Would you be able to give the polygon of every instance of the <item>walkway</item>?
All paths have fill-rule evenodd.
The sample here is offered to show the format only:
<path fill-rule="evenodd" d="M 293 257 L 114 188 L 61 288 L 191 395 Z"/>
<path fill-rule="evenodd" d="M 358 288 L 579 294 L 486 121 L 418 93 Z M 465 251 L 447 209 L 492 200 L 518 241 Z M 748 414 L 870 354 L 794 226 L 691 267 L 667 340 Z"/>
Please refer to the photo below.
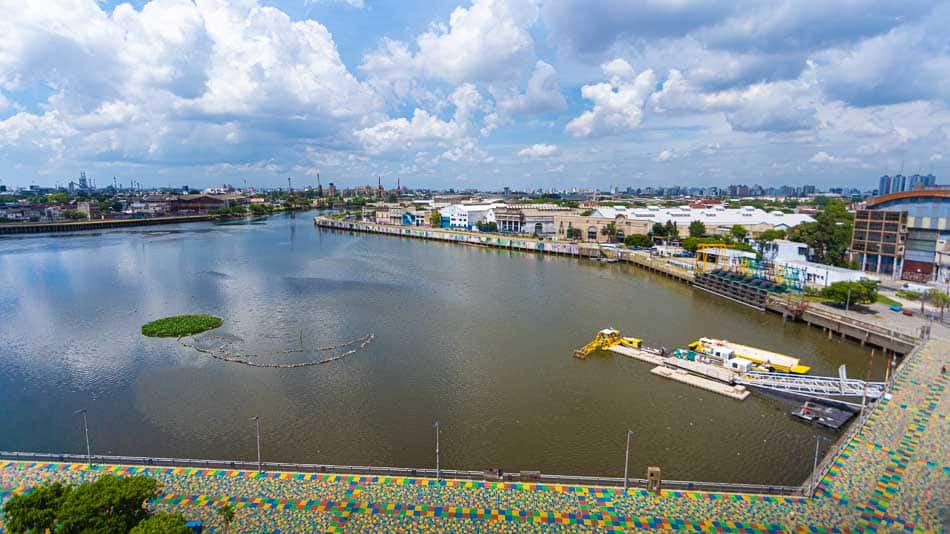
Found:
<path fill-rule="evenodd" d="M 213 508 L 224 502 L 235 503 L 238 513 L 233 532 L 396 531 L 424 532 L 623 531 L 671 530 L 748 532 L 872 530 L 939 531 L 947 520 L 950 503 L 950 425 L 947 420 L 949 399 L 944 394 L 948 378 L 940 374 L 941 365 L 950 365 L 950 343 L 933 339 L 908 362 L 898 377 L 891 399 L 879 402 L 864 426 L 834 461 L 813 498 L 671 491 L 655 496 L 644 491 L 602 487 L 421 479 L 417 478 L 353 476 L 154 467 L 142 467 L 0 461 L 0 499 L 51 478 L 80 483 L 105 473 L 150 475 L 164 484 L 164 492 L 154 505 L 205 521 L 211 532 L 222 532 Z"/>

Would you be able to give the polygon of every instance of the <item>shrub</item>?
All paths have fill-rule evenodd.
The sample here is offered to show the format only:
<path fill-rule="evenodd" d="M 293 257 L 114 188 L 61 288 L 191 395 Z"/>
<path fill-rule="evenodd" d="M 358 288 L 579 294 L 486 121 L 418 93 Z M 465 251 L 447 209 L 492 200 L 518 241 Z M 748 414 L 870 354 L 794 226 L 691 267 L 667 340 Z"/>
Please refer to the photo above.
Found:
<path fill-rule="evenodd" d="M 184 315 L 169 317 L 150 322 L 142 326 L 141 330 L 143 335 L 154 337 L 179 337 L 202 332 L 219 327 L 223 322 L 221 318 L 203 314 L 196 315 Z"/>

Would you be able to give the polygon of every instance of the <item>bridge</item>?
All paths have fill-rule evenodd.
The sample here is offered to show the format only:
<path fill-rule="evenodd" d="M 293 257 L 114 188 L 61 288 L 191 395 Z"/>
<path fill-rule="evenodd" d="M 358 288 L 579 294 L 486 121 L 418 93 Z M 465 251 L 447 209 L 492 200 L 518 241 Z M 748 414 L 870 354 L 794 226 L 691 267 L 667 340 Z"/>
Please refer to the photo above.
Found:
<path fill-rule="evenodd" d="M 771 372 L 748 372 L 736 377 L 736 383 L 793 395 L 808 397 L 862 397 L 866 395 L 868 399 L 879 399 L 885 392 L 885 382 L 866 382 L 862 380 L 847 378 L 842 365 L 839 377 L 832 377 L 812 376 Z"/>

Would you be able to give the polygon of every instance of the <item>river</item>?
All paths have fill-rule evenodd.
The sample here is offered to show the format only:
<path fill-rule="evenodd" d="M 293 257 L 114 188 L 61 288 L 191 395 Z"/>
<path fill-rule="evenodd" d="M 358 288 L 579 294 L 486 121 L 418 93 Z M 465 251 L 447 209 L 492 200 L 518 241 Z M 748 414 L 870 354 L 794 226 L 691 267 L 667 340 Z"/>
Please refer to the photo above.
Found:
<path fill-rule="evenodd" d="M 310 215 L 283 216 L 255 225 L 224 226 L 206 223 L 55 235 L 0 238 L 0 450 L 85 452 L 79 408 L 87 408 L 94 453 L 252 460 L 256 454 L 253 416 L 260 415 L 264 461 L 419 467 L 434 466 L 434 421 L 441 421 L 441 467 L 465 469 L 537 469 L 548 473 L 622 476 L 626 430 L 632 429 L 631 476 L 643 476 L 648 465 L 661 466 L 664 478 L 778 484 L 800 484 L 810 473 L 817 429 L 789 416 L 793 402 L 754 394 L 742 403 L 649 374 L 651 365 L 608 353 L 578 361 L 571 353 L 609 325 L 652 346 L 680 347 L 701 336 L 719 337 L 799 356 L 814 374 L 832 375 L 843 362 L 855 377 L 866 373 L 869 351 L 852 342 L 826 338 L 820 331 L 727 301 L 633 267 L 384 236 L 315 229 Z M 169 339 L 143 338 L 139 327 L 149 320 L 182 313 L 211 313 L 225 319 L 218 333 L 234 336 L 231 348 L 267 362 L 302 362 L 326 357 L 308 350 L 375 333 L 375 341 L 364 349 L 333 363 L 298 369 L 257 368 L 215 360 Z M 874 377 L 884 376 L 880 354 L 872 363 Z"/>

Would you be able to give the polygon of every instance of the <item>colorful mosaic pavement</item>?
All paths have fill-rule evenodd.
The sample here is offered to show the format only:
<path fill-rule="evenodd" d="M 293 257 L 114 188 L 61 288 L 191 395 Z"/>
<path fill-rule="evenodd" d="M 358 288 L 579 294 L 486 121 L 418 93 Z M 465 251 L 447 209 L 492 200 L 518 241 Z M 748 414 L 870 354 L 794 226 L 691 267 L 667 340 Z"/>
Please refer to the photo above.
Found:
<path fill-rule="evenodd" d="M 155 508 L 180 512 L 189 518 L 203 521 L 209 533 L 224 531 L 214 509 L 227 501 L 238 510 L 231 532 L 562 532 L 595 531 L 617 532 L 671 530 L 712 532 L 941 531 L 947 521 L 950 496 L 950 426 L 948 420 L 947 377 L 941 375 L 940 366 L 950 364 L 950 342 L 930 341 L 900 372 L 891 399 L 879 402 L 866 423 L 840 453 L 821 482 L 814 498 L 765 496 L 699 492 L 665 491 L 658 496 L 639 490 L 585 486 L 420 479 L 411 478 L 179 468 L 0 461 L 0 500 L 49 479 L 80 483 L 105 474 L 153 476 L 163 484 L 163 494 L 152 503 Z"/>

